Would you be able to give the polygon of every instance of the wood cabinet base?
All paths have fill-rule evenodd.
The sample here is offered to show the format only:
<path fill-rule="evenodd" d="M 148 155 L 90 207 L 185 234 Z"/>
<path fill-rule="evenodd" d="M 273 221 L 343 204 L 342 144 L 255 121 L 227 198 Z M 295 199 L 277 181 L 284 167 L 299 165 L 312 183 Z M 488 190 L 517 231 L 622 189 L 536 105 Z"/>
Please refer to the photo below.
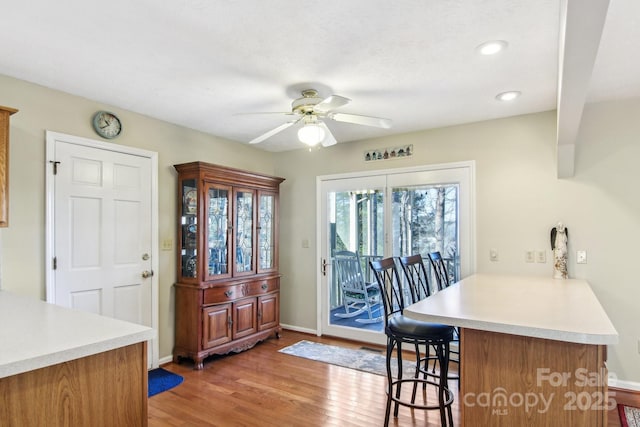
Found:
<path fill-rule="evenodd" d="M 611 403 L 607 397 L 606 346 L 574 343 L 469 329 L 461 329 L 461 391 L 459 395 L 463 426 L 523 426 L 528 425 L 587 426 L 605 426 L 607 409 Z"/>
<path fill-rule="evenodd" d="M 247 280 L 226 281 L 206 287 L 177 283 L 175 287 L 176 317 L 175 321 L 176 329 L 173 361 L 179 363 L 182 358 L 192 359 L 195 363 L 195 369 L 203 369 L 203 359 L 209 356 L 219 354 L 236 353 L 249 349 L 274 334 L 278 337 L 281 330 L 279 319 L 279 276 L 263 276 L 259 278 L 254 277 Z"/>
<path fill-rule="evenodd" d="M 0 379 L 0 424 L 16 426 L 147 426 L 147 391 L 146 342 L 144 342 Z"/>

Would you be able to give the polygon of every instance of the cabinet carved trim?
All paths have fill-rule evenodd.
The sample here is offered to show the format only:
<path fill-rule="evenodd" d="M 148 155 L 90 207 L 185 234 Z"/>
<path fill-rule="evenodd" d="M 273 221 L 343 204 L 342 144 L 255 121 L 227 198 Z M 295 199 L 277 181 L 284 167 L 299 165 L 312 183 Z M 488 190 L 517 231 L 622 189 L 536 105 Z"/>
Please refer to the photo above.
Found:
<path fill-rule="evenodd" d="M 278 337 L 280 332 L 279 315 L 280 275 L 278 271 L 278 209 L 279 185 L 284 179 L 202 162 L 194 162 L 174 166 L 178 173 L 178 247 L 176 295 L 176 332 L 173 358 L 177 363 L 183 358 L 193 359 L 196 369 L 202 369 L 204 359 L 211 355 L 243 351 L 274 334 Z"/>
<path fill-rule="evenodd" d="M 0 227 L 8 227 L 9 201 L 9 142 L 10 116 L 19 110 L 8 107 L 0 106 Z"/>

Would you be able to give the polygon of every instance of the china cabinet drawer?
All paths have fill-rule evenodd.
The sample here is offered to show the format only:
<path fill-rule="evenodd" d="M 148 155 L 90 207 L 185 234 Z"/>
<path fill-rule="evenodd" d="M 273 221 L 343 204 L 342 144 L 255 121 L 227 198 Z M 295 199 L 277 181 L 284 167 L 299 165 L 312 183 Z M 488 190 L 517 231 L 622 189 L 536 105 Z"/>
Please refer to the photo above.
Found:
<path fill-rule="evenodd" d="M 247 295 L 245 284 L 240 284 L 236 285 L 222 286 L 209 288 L 204 290 L 203 304 L 206 305 L 228 302 L 244 297 Z"/>
<path fill-rule="evenodd" d="M 250 282 L 248 285 L 248 295 L 254 296 L 255 295 L 260 295 L 268 293 L 275 291 L 279 289 L 279 278 L 271 278 L 273 279 L 268 279 Z"/>

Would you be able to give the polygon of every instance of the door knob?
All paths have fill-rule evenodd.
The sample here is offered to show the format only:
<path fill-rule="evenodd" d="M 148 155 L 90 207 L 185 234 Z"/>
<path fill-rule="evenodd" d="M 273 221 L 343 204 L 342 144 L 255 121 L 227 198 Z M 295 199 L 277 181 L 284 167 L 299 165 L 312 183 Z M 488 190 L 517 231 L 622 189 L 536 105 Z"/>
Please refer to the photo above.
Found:
<path fill-rule="evenodd" d="M 142 272 L 142 277 L 144 278 L 148 278 L 154 275 L 154 273 L 155 272 L 146 270 Z"/>

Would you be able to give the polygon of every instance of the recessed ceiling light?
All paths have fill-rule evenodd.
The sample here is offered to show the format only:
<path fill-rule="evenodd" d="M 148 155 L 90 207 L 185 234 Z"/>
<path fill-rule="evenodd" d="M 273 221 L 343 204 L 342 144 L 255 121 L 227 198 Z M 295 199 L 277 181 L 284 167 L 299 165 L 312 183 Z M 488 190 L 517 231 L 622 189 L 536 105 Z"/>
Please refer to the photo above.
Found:
<path fill-rule="evenodd" d="M 484 43 L 480 45 L 476 48 L 480 54 L 485 55 L 493 55 L 507 48 L 508 42 L 501 40 L 493 40 Z"/>
<path fill-rule="evenodd" d="M 521 95 L 521 92 L 517 91 L 506 91 L 508 92 L 503 92 L 497 95 L 496 94 L 496 99 L 500 101 L 511 101 L 517 98 Z"/>

